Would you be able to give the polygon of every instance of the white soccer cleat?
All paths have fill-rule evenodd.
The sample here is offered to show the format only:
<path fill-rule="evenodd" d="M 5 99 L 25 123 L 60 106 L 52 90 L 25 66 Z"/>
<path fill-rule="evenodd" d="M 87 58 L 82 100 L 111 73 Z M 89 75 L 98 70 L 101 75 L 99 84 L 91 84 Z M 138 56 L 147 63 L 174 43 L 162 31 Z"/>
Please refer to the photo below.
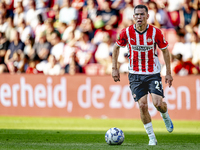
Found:
<path fill-rule="evenodd" d="M 163 118 L 165 125 L 169 133 L 171 133 L 172 132 L 174 128 L 171 118 L 170 118 L 168 114 L 166 118 Z"/>
<path fill-rule="evenodd" d="M 149 144 L 148 145 L 154 146 L 152 145 L 157 145 L 157 140 L 154 138 L 153 138 L 149 140 Z"/>

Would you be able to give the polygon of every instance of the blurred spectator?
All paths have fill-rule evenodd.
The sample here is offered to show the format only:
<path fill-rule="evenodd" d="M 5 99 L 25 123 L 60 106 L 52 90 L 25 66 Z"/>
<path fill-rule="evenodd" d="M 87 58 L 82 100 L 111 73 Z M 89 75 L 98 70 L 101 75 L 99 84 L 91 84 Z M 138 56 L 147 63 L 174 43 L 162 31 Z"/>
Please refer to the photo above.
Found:
<path fill-rule="evenodd" d="M 89 41 L 89 37 L 88 32 L 84 32 L 81 34 L 81 38 L 80 39 L 75 45 L 78 49 L 77 54 L 76 52 L 77 59 L 78 57 L 79 62 L 78 62 L 80 66 L 84 67 L 85 65 L 89 63 L 93 63 L 95 62 L 94 53 L 96 49 L 96 46 Z"/>
<path fill-rule="evenodd" d="M 49 43 L 51 43 L 51 36 L 52 32 L 56 31 L 55 30 L 53 24 L 53 20 L 49 18 L 50 19 L 45 20 L 45 28 L 46 38 Z"/>
<path fill-rule="evenodd" d="M 39 36 L 38 34 L 39 41 L 36 41 L 33 46 L 33 48 L 41 61 L 43 60 L 47 60 L 49 53 L 50 55 L 51 44 L 47 41 L 45 32 L 41 32 Z"/>
<path fill-rule="evenodd" d="M 96 29 L 94 28 L 92 20 L 89 18 L 85 19 L 83 19 L 81 24 L 80 25 L 78 29 L 82 31 L 80 32 L 88 32 L 89 38 L 90 41 L 93 42 L 93 40 Z"/>
<path fill-rule="evenodd" d="M 112 0 L 111 8 L 115 10 L 116 10 L 118 18 L 117 16 L 118 20 L 117 23 L 117 27 L 119 23 L 120 24 L 121 23 L 123 18 L 122 15 L 123 10 L 126 6 L 126 4 L 125 0 Z M 133 5 L 133 2 L 132 3 Z"/>
<path fill-rule="evenodd" d="M 159 28 L 172 28 L 173 26 L 170 21 L 168 17 L 168 16 L 167 12 L 163 9 L 158 8 L 157 4 L 153 1 L 151 1 L 148 3 L 149 9 L 149 14 L 148 23 L 152 24 Z"/>
<path fill-rule="evenodd" d="M 11 16 L 7 18 L 8 27 L 6 28 L 5 33 L 6 38 L 11 42 L 13 41 L 13 38 L 16 38 L 12 36 L 12 31 L 13 33 L 15 29 L 13 21 L 13 17 Z"/>
<path fill-rule="evenodd" d="M 65 67 L 65 73 L 69 73 L 70 75 L 74 75 L 76 73 L 82 73 L 83 72 L 82 67 L 78 64 L 78 60 L 76 56 L 76 54 L 74 51 L 71 56 L 71 60 L 69 64 Z"/>
<path fill-rule="evenodd" d="M 59 22 L 58 25 L 58 31 L 61 35 L 61 40 L 62 38 L 62 37 L 67 27 L 66 23 Z"/>
<path fill-rule="evenodd" d="M 78 60 L 76 56 L 76 52 L 72 52 L 70 56 L 70 60 L 68 64 L 64 67 L 64 73 L 69 73 L 67 74 L 74 75 L 76 73 L 83 73 L 83 68 L 79 65 Z"/>
<path fill-rule="evenodd" d="M 111 74 L 112 68 L 112 60 L 111 56 L 114 44 L 111 38 L 108 33 L 106 34 L 104 34 L 103 41 L 104 42 L 100 43 L 95 54 L 95 58 L 97 62 L 98 63 L 102 65 L 103 67 L 104 65 L 105 73 L 107 74 Z"/>
<path fill-rule="evenodd" d="M 167 11 L 171 12 L 180 10 L 185 0 L 167 0 Z"/>
<path fill-rule="evenodd" d="M 63 7 L 64 3 L 64 0 L 53 0 L 55 2 L 53 3 L 60 6 L 58 7 Z"/>
<path fill-rule="evenodd" d="M 185 34 L 185 41 L 191 43 L 191 37 L 194 31 L 193 28 L 189 25 L 187 25 L 183 28 L 179 30 L 182 30 Z"/>
<path fill-rule="evenodd" d="M 38 15 L 41 14 L 42 14 L 44 20 L 45 18 L 46 20 L 45 12 L 44 12 L 41 10 L 36 10 L 36 5 L 34 0 L 29 0 L 29 10 L 27 12 L 25 17 L 26 21 L 27 24 L 31 24 L 30 25 L 33 29 L 34 31 L 35 29 L 38 24 Z"/>
<path fill-rule="evenodd" d="M 192 5 L 192 7 L 196 10 L 200 9 L 200 6 L 199 8 L 200 4 L 200 1 L 198 0 L 193 0 Z"/>
<path fill-rule="evenodd" d="M 67 23 L 61 22 L 60 23 L 59 18 L 60 8 L 59 7 L 55 7 L 54 5 L 53 9 L 55 9 L 54 12 L 55 12 L 55 16 L 53 18 L 53 25 L 55 29 L 55 30 L 59 30 L 59 26 L 61 23 L 65 24 Z"/>
<path fill-rule="evenodd" d="M 71 4 L 73 8 L 77 9 L 78 10 L 82 9 L 82 8 L 84 4 L 84 0 L 72 0 L 72 4 Z"/>
<path fill-rule="evenodd" d="M 52 9 L 51 7 L 49 11 L 47 11 L 47 17 L 52 19 L 55 20 L 59 20 L 59 16 L 60 8 L 58 4 L 55 4 Z"/>
<path fill-rule="evenodd" d="M 26 73 L 29 74 L 34 74 L 43 73 L 43 72 L 36 69 L 36 65 L 39 64 L 40 60 L 36 55 L 35 57 L 28 60 L 28 68 L 26 69 Z"/>
<path fill-rule="evenodd" d="M 9 41 L 7 40 L 4 33 L 0 32 L 0 73 L 7 72 L 7 67 L 4 61 L 5 55 L 7 51 L 9 45 Z"/>
<path fill-rule="evenodd" d="M 42 9 L 42 11 L 45 11 L 45 7 L 46 8 L 50 5 L 50 1 L 52 0 L 35 0 L 36 8 L 37 9 Z"/>
<path fill-rule="evenodd" d="M 6 18 L 3 16 L 4 15 L 0 13 L 0 32 L 5 32 L 8 26 L 8 23 L 6 22 Z"/>
<path fill-rule="evenodd" d="M 192 2 L 191 4 L 190 0 L 185 0 L 183 4 L 183 6 L 179 13 L 180 13 L 180 22 L 179 26 L 180 28 L 184 28 L 187 25 L 191 26 L 193 28 L 197 23 L 197 12 L 192 6 Z"/>
<path fill-rule="evenodd" d="M 106 30 L 111 30 L 112 28 L 117 26 L 117 19 L 118 19 L 117 15 L 118 15 L 116 10 L 111 8 L 111 1 L 109 0 L 105 0 L 103 4 L 102 10 L 98 10 L 97 13 L 97 17 L 94 25 L 96 29 L 97 28 L 105 27 Z"/>
<path fill-rule="evenodd" d="M 61 69 L 61 67 L 59 63 L 57 63 L 56 57 L 53 55 L 49 55 L 48 59 L 48 63 L 45 65 L 44 70 L 44 74 L 47 75 L 60 75 Z"/>
<path fill-rule="evenodd" d="M 14 5 L 10 7 L 14 7 L 12 9 L 14 10 L 18 7 L 18 3 L 22 3 L 22 7 L 23 5 L 22 1 L 28 1 L 26 0 L 7 0 L 10 1 L 10 5 Z"/>
<path fill-rule="evenodd" d="M 186 43 L 185 38 L 185 34 L 180 32 L 178 32 L 177 35 L 177 41 L 174 46 L 172 50 L 172 53 L 173 55 L 182 54 L 182 57 L 183 61 L 187 61 L 190 60 L 191 62 L 192 58 L 191 43 Z"/>
<path fill-rule="evenodd" d="M 143 3 L 144 0 L 135 0 L 133 1 L 134 5 L 135 6 Z"/>
<path fill-rule="evenodd" d="M 5 18 L 12 17 L 13 17 L 13 10 L 9 8 L 10 9 L 7 9 L 5 1 L 1 1 L 0 4 L 0 12 Z"/>
<path fill-rule="evenodd" d="M 38 42 L 39 40 L 39 38 L 40 34 L 46 30 L 46 26 L 45 26 L 43 18 L 41 14 L 40 14 L 37 16 L 38 20 L 38 24 L 35 29 L 35 41 Z"/>
<path fill-rule="evenodd" d="M 13 4 L 15 0 L 1 0 L 1 2 L 4 2 L 7 10 L 13 10 Z"/>
<path fill-rule="evenodd" d="M 30 36 L 26 38 L 28 39 L 25 40 L 24 55 L 27 55 L 29 59 L 33 59 L 36 55 L 36 53 L 34 49 L 33 48 L 34 40 L 35 39 Z"/>
<path fill-rule="evenodd" d="M 151 1 L 155 1 L 153 2 L 157 3 L 158 8 L 161 9 L 165 9 L 165 8 L 167 5 L 167 0 L 149 0 Z"/>
<path fill-rule="evenodd" d="M 8 61 L 7 66 L 9 70 L 9 71 L 11 74 L 19 72 L 17 73 L 20 73 L 24 71 L 23 68 L 23 61 L 21 57 L 20 52 L 19 54 L 16 50 L 13 54 L 13 55 L 9 62 Z"/>
<path fill-rule="evenodd" d="M 73 20 L 77 20 L 78 18 L 78 13 L 76 9 L 71 6 L 71 4 L 70 0 L 63 0 L 63 7 L 60 11 L 59 16 L 59 22 L 62 22 L 67 24 L 67 25 Z M 66 16 L 67 13 L 67 18 Z"/>
<path fill-rule="evenodd" d="M 61 56 L 60 63 L 63 68 L 70 63 L 71 60 L 70 60 L 72 56 L 72 53 L 75 53 L 77 48 L 76 47 L 75 45 L 77 41 L 75 38 L 75 34 L 74 31 L 70 31 L 72 32 L 69 32 L 68 36 L 68 40 L 67 40 L 65 45 L 64 48 L 63 52 Z"/>
<path fill-rule="evenodd" d="M 68 36 L 70 32 L 77 30 L 76 29 L 76 21 L 74 20 L 72 20 L 65 30 L 63 34 L 62 39 L 65 43 L 66 42 L 68 41 L 68 37 L 70 36 Z M 76 38 L 75 36 L 74 38 Z"/>
<path fill-rule="evenodd" d="M 5 63 L 4 60 L 5 55 L 8 49 L 9 43 L 9 42 L 6 38 L 4 33 L 0 32 L 0 64 L 4 64 Z"/>
<path fill-rule="evenodd" d="M 200 69 L 200 39 L 196 33 L 194 31 L 191 37 L 191 47 L 193 56 L 192 61 L 193 64 Z"/>
<path fill-rule="evenodd" d="M 124 8 L 126 3 L 125 4 L 125 0 L 113 0 L 111 5 L 111 9 L 112 8 L 116 10 L 119 11 Z"/>
<path fill-rule="evenodd" d="M 84 18 L 83 16 L 84 19 L 89 18 L 93 21 L 91 22 L 95 22 L 95 21 L 97 14 L 98 7 L 95 3 L 95 0 L 87 0 L 87 6 L 86 4 L 83 8 L 83 14 Z"/>
<path fill-rule="evenodd" d="M 19 33 L 17 31 L 13 31 L 12 36 L 15 37 L 13 41 L 13 42 L 10 43 L 7 51 L 5 57 L 5 62 L 8 68 L 10 73 L 20 72 L 24 72 L 24 52 L 23 54 L 24 47 L 24 43 L 21 41 L 19 37 Z"/>
<path fill-rule="evenodd" d="M 25 23 L 25 21 L 23 20 L 18 28 L 18 30 L 20 34 L 20 38 L 22 42 L 25 42 L 26 40 L 29 36 L 34 37 L 34 33 L 30 25 Z"/>
<path fill-rule="evenodd" d="M 51 43 L 53 47 L 51 49 L 50 54 L 54 55 L 56 59 L 56 61 L 59 61 L 63 52 L 64 48 L 64 44 L 61 40 L 61 36 L 59 32 L 58 31 L 54 31 L 53 33 L 52 31 L 51 38 Z"/>
<path fill-rule="evenodd" d="M 21 23 L 25 18 L 24 9 L 23 8 L 22 3 L 23 2 L 19 1 L 17 2 L 17 6 L 15 10 L 14 11 L 14 25 L 17 26 L 20 24 L 21 24 Z"/>
<path fill-rule="evenodd" d="M 95 33 L 93 40 L 93 42 L 95 45 L 99 45 L 102 41 L 103 43 L 103 39 L 104 35 L 108 33 L 108 32 L 103 29 L 104 28 L 100 28 L 96 30 Z"/>
<path fill-rule="evenodd" d="M 199 23 L 196 29 L 196 31 L 198 35 L 199 39 L 200 37 L 200 23 Z"/>
<path fill-rule="evenodd" d="M 77 41 L 75 38 L 75 36 L 74 31 L 71 31 L 68 36 L 68 41 L 67 41 L 65 46 L 64 49 L 61 59 L 60 63 L 63 69 L 62 70 L 62 74 L 66 73 L 73 74 L 78 73 L 82 73 L 83 71 L 82 72 L 82 68 L 78 63 L 78 58 L 76 57 L 76 53 L 77 49 L 75 45 Z"/>
<path fill-rule="evenodd" d="M 5 64 L 6 62 L 7 66 L 10 61 L 12 64 L 13 60 L 13 54 L 16 53 L 14 58 L 17 58 L 18 60 L 18 53 L 20 56 L 20 58 L 23 58 L 24 53 L 23 55 L 24 47 L 25 45 L 24 44 L 20 39 L 19 35 L 19 31 L 18 33 L 15 29 L 12 33 L 12 37 L 15 37 L 13 41 L 13 42 L 10 43 L 7 51 L 5 57 Z"/>
<path fill-rule="evenodd" d="M 168 13 L 171 23 L 175 26 L 179 26 L 180 20 L 180 16 L 179 11 L 181 8 L 183 4 L 184 0 L 167 0 L 167 9 Z"/>
<path fill-rule="evenodd" d="M 29 8 L 29 0 L 14 0 L 14 10 L 16 8 L 17 4 L 18 1 L 22 1 L 22 3 L 24 10 L 25 15 L 26 14 Z"/>
<path fill-rule="evenodd" d="M 193 74 L 198 74 L 198 71 L 192 63 L 191 61 L 183 61 L 182 56 L 181 54 L 177 54 L 175 57 L 178 61 L 177 65 L 175 66 L 173 71 L 174 71 L 175 74 L 182 76 Z"/>
<path fill-rule="evenodd" d="M 105 0 L 96 0 L 98 8 L 99 9 L 101 10 L 103 8 L 103 4 Z"/>
<path fill-rule="evenodd" d="M 132 24 L 133 24 L 133 19 L 134 9 L 133 0 L 125 0 L 125 2 L 126 4 L 124 9 L 122 13 L 122 22 L 125 26 L 126 27 L 127 27 Z"/>

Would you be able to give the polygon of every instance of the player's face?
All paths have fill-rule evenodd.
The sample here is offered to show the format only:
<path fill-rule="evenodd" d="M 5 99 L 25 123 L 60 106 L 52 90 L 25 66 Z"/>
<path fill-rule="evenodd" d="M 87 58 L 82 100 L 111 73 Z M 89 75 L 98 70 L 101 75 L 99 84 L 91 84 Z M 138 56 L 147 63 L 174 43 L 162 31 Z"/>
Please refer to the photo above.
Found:
<path fill-rule="evenodd" d="M 144 8 L 139 8 L 135 9 L 135 12 L 133 16 L 134 20 L 136 24 L 136 26 L 142 26 L 147 24 L 147 20 L 149 16 Z"/>

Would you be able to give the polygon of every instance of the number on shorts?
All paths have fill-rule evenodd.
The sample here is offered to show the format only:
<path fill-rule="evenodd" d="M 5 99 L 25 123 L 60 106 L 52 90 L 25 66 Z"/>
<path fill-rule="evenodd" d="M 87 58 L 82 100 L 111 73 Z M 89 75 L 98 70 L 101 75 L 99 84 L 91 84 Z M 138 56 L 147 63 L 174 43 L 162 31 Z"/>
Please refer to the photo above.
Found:
<path fill-rule="evenodd" d="M 155 81 L 156 87 L 155 88 L 160 91 L 162 89 L 163 89 L 161 80 L 159 83 L 159 81 Z M 161 88 L 161 89 L 160 90 L 160 88 Z"/>

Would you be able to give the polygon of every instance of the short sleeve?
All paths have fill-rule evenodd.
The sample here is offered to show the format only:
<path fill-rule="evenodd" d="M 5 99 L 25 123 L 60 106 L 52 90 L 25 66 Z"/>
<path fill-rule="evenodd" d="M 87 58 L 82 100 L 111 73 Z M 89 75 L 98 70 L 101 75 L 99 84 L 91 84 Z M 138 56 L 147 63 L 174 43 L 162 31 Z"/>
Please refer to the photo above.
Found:
<path fill-rule="evenodd" d="M 127 40 L 126 29 L 122 29 L 120 33 L 117 38 L 117 41 L 116 42 L 118 46 L 125 47 L 127 44 Z"/>
<path fill-rule="evenodd" d="M 162 30 L 156 29 L 156 33 L 155 40 L 158 46 L 161 50 L 166 49 L 168 47 L 168 43 L 165 39 L 161 31 Z"/>

